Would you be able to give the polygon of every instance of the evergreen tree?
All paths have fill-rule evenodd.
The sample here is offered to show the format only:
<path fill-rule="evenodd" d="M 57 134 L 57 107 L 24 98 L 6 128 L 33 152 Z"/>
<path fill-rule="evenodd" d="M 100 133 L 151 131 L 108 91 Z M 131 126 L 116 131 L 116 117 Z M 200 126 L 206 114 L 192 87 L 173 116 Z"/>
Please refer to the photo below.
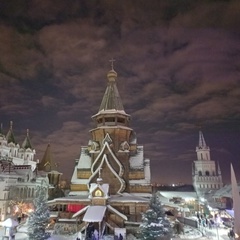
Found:
<path fill-rule="evenodd" d="M 50 234 L 45 232 L 46 227 L 49 221 L 50 213 L 49 215 L 49 210 L 47 204 L 46 188 L 42 187 L 37 188 L 36 197 L 34 200 L 33 204 L 34 208 L 33 211 L 30 215 L 28 221 L 28 230 L 29 240 L 44 240 L 49 238 Z"/>
<path fill-rule="evenodd" d="M 151 209 L 157 214 L 157 217 L 165 217 L 165 210 L 164 210 L 158 197 L 156 194 L 153 194 L 150 200 L 149 207 Z"/>
<path fill-rule="evenodd" d="M 171 235 L 172 231 L 169 220 L 165 217 L 165 212 L 156 194 L 154 194 L 150 200 L 149 208 L 142 216 L 142 222 L 140 225 L 140 231 L 141 239 L 148 240 L 155 240 L 167 235 Z"/>

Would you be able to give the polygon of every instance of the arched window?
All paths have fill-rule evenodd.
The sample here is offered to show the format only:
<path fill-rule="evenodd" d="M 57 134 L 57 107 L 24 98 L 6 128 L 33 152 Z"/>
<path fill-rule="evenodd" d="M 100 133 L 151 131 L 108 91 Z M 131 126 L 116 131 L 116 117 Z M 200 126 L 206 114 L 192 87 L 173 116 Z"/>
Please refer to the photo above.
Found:
<path fill-rule="evenodd" d="M 198 173 L 199 176 L 202 176 L 202 172 L 200 170 Z"/>
<path fill-rule="evenodd" d="M 209 174 L 210 176 L 209 171 L 207 171 L 205 172 L 206 176 L 209 176 Z"/>

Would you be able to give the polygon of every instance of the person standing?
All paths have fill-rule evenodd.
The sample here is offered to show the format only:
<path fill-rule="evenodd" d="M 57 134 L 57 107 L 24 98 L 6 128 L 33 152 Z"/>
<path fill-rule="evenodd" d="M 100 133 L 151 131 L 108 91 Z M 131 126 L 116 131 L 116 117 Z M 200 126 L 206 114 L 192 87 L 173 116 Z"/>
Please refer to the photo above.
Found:
<path fill-rule="evenodd" d="M 98 240 L 99 239 L 99 235 L 97 229 L 95 229 L 93 234 L 94 236 L 94 240 Z"/>
<path fill-rule="evenodd" d="M 234 239 L 235 235 L 233 227 L 229 232 L 228 235 L 230 239 Z"/>
<path fill-rule="evenodd" d="M 123 240 L 123 237 L 121 233 L 120 232 L 118 240 Z"/>

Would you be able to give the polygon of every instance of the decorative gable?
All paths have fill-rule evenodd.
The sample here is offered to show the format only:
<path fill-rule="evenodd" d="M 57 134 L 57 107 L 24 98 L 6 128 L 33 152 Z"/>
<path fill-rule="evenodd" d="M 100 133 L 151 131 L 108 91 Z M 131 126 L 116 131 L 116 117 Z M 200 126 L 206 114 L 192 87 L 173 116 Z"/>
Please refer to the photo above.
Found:
<path fill-rule="evenodd" d="M 129 151 L 130 149 L 130 147 L 127 141 L 125 141 L 120 144 L 120 148 L 119 151 Z"/>
<path fill-rule="evenodd" d="M 110 146 L 113 142 L 109 134 L 107 133 L 104 139 L 103 138 L 103 142 L 102 142 L 104 146 L 104 144 L 106 141 Z"/>

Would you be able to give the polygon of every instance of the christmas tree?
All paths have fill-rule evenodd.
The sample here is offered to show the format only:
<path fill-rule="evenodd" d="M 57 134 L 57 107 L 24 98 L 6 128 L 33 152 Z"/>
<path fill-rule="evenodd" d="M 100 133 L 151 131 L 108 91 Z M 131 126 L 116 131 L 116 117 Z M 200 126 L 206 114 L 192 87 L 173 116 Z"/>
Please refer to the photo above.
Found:
<path fill-rule="evenodd" d="M 165 236 L 169 235 L 170 236 L 172 232 L 172 228 L 171 228 L 169 220 L 165 217 L 165 212 L 156 194 L 154 194 L 150 200 L 149 208 L 142 216 L 142 222 L 140 225 L 140 231 L 141 239 L 148 240 L 153 240 L 160 239 Z"/>
<path fill-rule="evenodd" d="M 36 197 L 33 203 L 34 207 L 33 211 L 30 215 L 28 221 L 28 230 L 29 240 L 44 240 L 49 238 L 50 234 L 45 232 L 46 227 L 49 221 L 50 216 L 47 204 L 47 198 L 46 193 L 47 189 L 43 187 L 39 187 L 36 193 Z"/>

